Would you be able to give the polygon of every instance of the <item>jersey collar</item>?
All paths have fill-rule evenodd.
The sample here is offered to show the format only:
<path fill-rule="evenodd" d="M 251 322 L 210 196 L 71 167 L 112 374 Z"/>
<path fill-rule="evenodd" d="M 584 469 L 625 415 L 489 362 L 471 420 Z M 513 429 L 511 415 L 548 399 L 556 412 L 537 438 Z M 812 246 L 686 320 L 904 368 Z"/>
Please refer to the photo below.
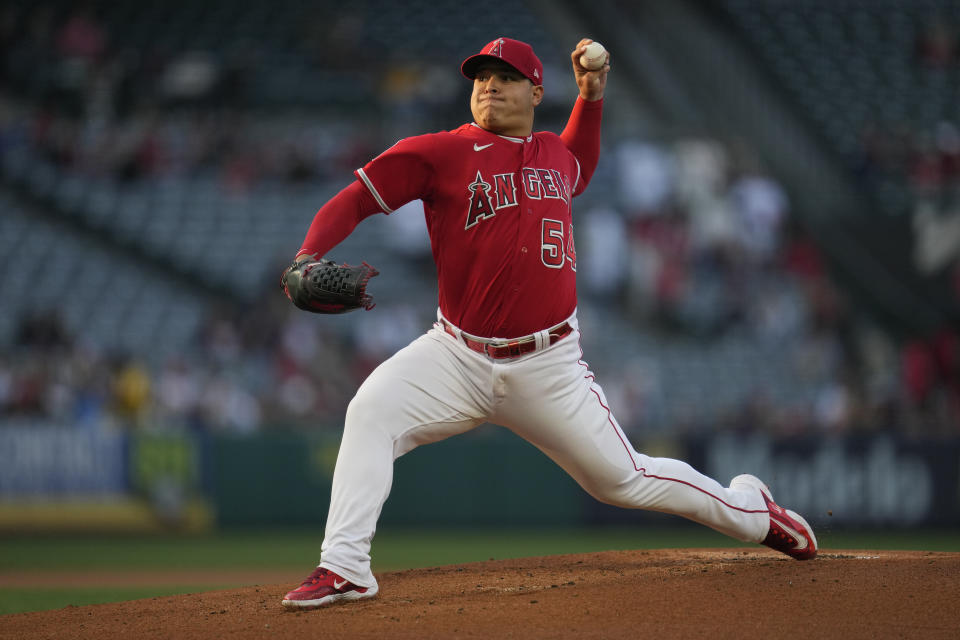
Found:
<path fill-rule="evenodd" d="M 525 138 L 520 138 L 496 134 L 485 129 L 481 127 L 476 123 L 474 122 L 470 125 L 480 130 L 503 139 L 516 143 L 532 142 L 533 137 L 532 133 Z"/>

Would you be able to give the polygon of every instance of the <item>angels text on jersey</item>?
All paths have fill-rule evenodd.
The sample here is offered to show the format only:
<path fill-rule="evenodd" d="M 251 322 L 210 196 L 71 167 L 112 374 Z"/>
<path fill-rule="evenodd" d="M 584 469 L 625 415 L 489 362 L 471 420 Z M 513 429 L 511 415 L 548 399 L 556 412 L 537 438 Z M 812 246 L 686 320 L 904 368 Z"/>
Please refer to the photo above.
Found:
<path fill-rule="evenodd" d="M 514 173 L 506 173 L 494 174 L 490 180 L 486 179 L 479 169 L 474 179 L 467 187 L 468 201 L 465 229 L 469 229 L 482 220 L 492 218 L 498 210 L 518 205 L 518 192 Z M 565 201 L 569 206 L 572 190 L 569 176 L 564 175 L 555 169 L 545 169 L 525 167 L 520 171 L 523 193 L 529 200 L 555 199 Z"/>

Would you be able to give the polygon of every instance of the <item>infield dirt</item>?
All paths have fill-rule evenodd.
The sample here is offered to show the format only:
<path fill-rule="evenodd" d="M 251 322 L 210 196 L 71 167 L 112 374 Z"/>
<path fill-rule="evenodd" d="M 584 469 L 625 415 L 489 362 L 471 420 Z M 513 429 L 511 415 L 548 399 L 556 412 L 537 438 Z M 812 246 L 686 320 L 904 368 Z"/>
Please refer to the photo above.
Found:
<path fill-rule="evenodd" d="M 785 638 L 809 640 L 824 638 L 960 638 L 960 553 L 825 550 L 814 561 L 798 562 L 772 552 L 710 549 L 622 551 L 483 562 L 378 574 L 380 594 L 373 600 L 347 603 L 312 611 L 285 611 L 279 600 L 295 584 L 269 584 L 186 595 L 0 616 L 0 638 L 193 639 L 306 638 L 568 638 L 580 640 L 591 638 Z"/>

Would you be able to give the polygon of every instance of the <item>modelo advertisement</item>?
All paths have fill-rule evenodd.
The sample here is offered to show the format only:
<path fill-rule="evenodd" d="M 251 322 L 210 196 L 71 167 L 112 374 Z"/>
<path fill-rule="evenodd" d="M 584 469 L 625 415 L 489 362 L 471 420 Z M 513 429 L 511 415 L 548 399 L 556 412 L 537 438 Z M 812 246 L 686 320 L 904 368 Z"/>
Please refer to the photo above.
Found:
<path fill-rule="evenodd" d="M 778 504 L 794 510 L 814 522 L 852 527 L 943 525 L 960 523 L 960 441 L 917 441 L 885 436 L 839 439 L 773 439 L 761 436 L 747 437 L 721 436 L 690 446 L 691 457 L 701 461 L 703 471 L 724 483 L 739 473 L 753 473 L 768 484 Z"/>

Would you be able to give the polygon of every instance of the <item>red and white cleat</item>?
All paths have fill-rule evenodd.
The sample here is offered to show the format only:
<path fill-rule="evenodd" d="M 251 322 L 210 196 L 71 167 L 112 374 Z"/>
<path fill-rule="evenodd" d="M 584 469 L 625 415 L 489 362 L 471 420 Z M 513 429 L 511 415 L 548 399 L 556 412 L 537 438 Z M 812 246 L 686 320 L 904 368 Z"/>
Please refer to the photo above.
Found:
<path fill-rule="evenodd" d="M 376 595 L 378 591 L 378 586 L 366 587 L 361 587 L 352 583 L 335 573 L 324 568 L 319 567 L 302 582 L 300 586 L 286 594 L 282 602 L 283 607 L 302 609 L 309 609 L 321 607 L 340 601 L 349 601 L 370 598 Z"/>
<path fill-rule="evenodd" d="M 770 522 L 769 530 L 762 544 L 799 560 L 815 559 L 818 551 L 818 543 L 812 528 L 803 517 L 793 511 L 784 509 L 775 503 L 768 487 L 756 477 L 748 474 L 743 474 L 732 479 L 730 489 L 743 491 L 751 488 L 759 490 L 765 501 L 769 510 Z"/>

